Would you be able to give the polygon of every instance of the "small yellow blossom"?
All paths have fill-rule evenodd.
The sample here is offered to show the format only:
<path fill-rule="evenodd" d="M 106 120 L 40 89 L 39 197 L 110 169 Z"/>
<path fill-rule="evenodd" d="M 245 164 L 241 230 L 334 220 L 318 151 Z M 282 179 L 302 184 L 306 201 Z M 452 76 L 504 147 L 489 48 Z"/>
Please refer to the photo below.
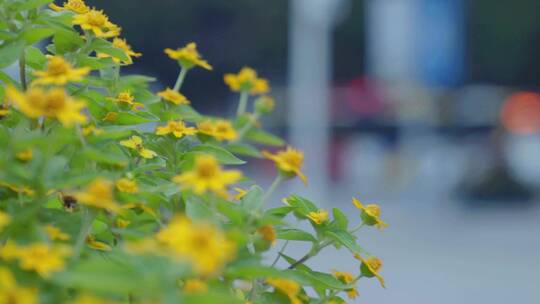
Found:
<path fill-rule="evenodd" d="M 61 122 L 64 126 L 69 127 L 75 124 L 82 124 L 87 121 L 87 117 L 81 112 L 86 106 L 84 101 L 75 100 L 68 96 L 63 89 L 56 88 L 46 91 L 40 88 L 31 88 L 27 91 L 24 94 L 13 87 L 7 87 L 6 92 L 8 97 L 18 108 L 22 113 L 31 118 L 37 118 L 43 116 L 50 118 L 55 118 Z"/>
<path fill-rule="evenodd" d="M 381 214 L 380 207 L 376 204 L 369 204 L 365 206 L 357 199 L 353 197 L 352 202 L 355 207 L 362 211 L 361 216 L 362 219 L 366 225 L 371 226 L 375 225 L 378 228 L 384 228 L 389 225 L 380 219 L 380 212 Z"/>
<path fill-rule="evenodd" d="M 170 223 L 157 234 L 156 238 L 161 244 L 165 246 L 168 252 L 174 257 L 191 262 L 196 273 L 203 276 L 214 274 L 235 256 L 236 249 L 234 245 L 222 232 L 212 225 L 207 223 L 194 223 L 182 216 L 174 216 Z"/>
<path fill-rule="evenodd" d="M 11 221 L 11 217 L 6 213 L 2 211 L 0 211 L 0 233 Z"/>
<path fill-rule="evenodd" d="M 239 201 L 240 200 L 249 192 L 246 190 L 241 188 L 235 187 L 234 189 L 237 193 L 234 197 L 234 199 Z"/>
<path fill-rule="evenodd" d="M 269 87 L 268 80 L 262 78 L 258 78 L 256 71 L 251 68 L 247 67 L 243 67 L 238 74 L 224 74 L 224 81 L 229 87 L 232 91 L 237 92 L 248 92 L 253 95 L 264 94 L 268 93 L 270 89 Z"/>
<path fill-rule="evenodd" d="M 158 96 L 176 105 L 180 105 L 182 104 L 189 105 L 190 101 L 182 94 L 176 91 L 169 88 L 166 88 L 166 89 L 157 93 Z"/>
<path fill-rule="evenodd" d="M 208 62 L 202 58 L 198 51 L 197 52 L 197 47 L 196 43 L 192 42 L 183 47 L 184 48 L 179 48 L 175 50 L 168 48 L 164 50 L 167 55 L 172 59 L 177 60 L 184 69 L 190 69 L 196 66 L 199 66 L 203 68 L 208 70 L 212 70 L 212 68 Z"/>
<path fill-rule="evenodd" d="M 347 272 L 333 271 L 333 276 L 340 281 L 345 284 L 350 284 L 355 282 L 355 278 L 354 277 L 351 273 Z M 350 299 L 355 299 L 359 294 L 356 288 L 355 287 L 345 290 L 347 294 Z"/>
<path fill-rule="evenodd" d="M 306 216 L 315 223 L 315 224 L 320 225 L 325 222 L 328 221 L 329 217 L 328 211 L 321 209 L 317 210 L 319 211 L 307 213 L 309 214 Z"/>
<path fill-rule="evenodd" d="M 214 121 L 207 120 L 202 122 L 197 125 L 198 131 L 200 133 L 211 136 L 221 141 L 232 141 L 238 138 L 238 134 L 230 122 L 226 120 L 219 119 Z"/>
<path fill-rule="evenodd" d="M 88 30 L 93 32 L 96 37 L 105 38 L 110 38 L 115 37 L 119 35 L 121 30 L 117 25 L 109 21 L 109 18 L 101 11 L 92 9 L 88 11 L 88 12 L 74 16 L 72 23 L 75 25 L 79 25 L 83 30 Z"/>
<path fill-rule="evenodd" d="M 262 239 L 271 243 L 274 244 L 276 240 L 276 232 L 273 226 L 271 225 L 263 225 L 257 229 L 257 232 L 261 235 Z"/>
<path fill-rule="evenodd" d="M 144 148 L 142 144 L 142 139 L 138 136 L 132 136 L 130 139 L 126 140 L 120 141 L 120 145 L 124 146 L 126 147 L 137 151 L 141 157 L 148 159 L 151 159 L 158 155 L 153 151 L 149 149 Z"/>
<path fill-rule="evenodd" d="M 127 193 L 137 193 L 138 191 L 138 187 L 136 182 L 132 180 L 126 178 L 122 178 L 118 180 L 117 180 L 115 184 L 116 184 L 116 187 L 119 191 Z"/>
<path fill-rule="evenodd" d="M 183 288 L 182 288 L 184 292 L 189 293 L 197 293 L 204 292 L 208 290 L 208 288 L 207 284 L 203 281 L 199 279 L 187 279 L 184 283 Z"/>
<path fill-rule="evenodd" d="M 267 283 L 275 288 L 275 290 L 285 295 L 289 298 L 291 304 L 301 304 L 302 302 L 298 296 L 300 292 L 301 288 L 297 282 L 287 279 L 276 279 L 270 278 L 266 280 Z"/>
<path fill-rule="evenodd" d="M 4 119 L 6 117 L 10 114 L 10 111 L 7 105 L 0 105 L 0 120 Z"/>
<path fill-rule="evenodd" d="M 15 155 L 17 159 L 23 162 L 26 162 L 32 159 L 33 155 L 32 149 L 28 148 L 24 150 L 20 152 L 19 152 Z"/>
<path fill-rule="evenodd" d="M 263 95 L 255 100 L 255 108 L 256 112 L 263 114 L 265 114 L 269 113 L 273 111 L 275 107 L 275 102 L 273 98 L 267 95 Z"/>
<path fill-rule="evenodd" d="M 186 135 L 192 135 L 196 134 L 197 130 L 195 128 L 191 127 L 187 127 L 183 121 L 168 121 L 167 125 L 165 126 L 158 126 L 156 129 L 156 135 L 162 135 L 173 134 L 176 138 L 180 138 Z"/>
<path fill-rule="evenodd" d="M 119 228 L 126 228 L 131 222 L 128 220 L 123 219 L 121 218 L 117 218 L 116 221 L 116 226 Z"/>
<path fill-rule="evenodd" d="M 96 129 L 95 125 L 90 124 L 82 128 L 82 132 L 84 136 L 95 135 L 100 135 L 104 133 L 105 132 L 103 129 L 97 128 Z"/>
<path fill-rule="evenodd" d="M 131 64 L 133 63 L 132 58 L 133 57 L 141 57 L 142 55 L 141 53 L 135 52 L 133 51 L 131 46 L 129 45 L 125 39 L 120 39 L 122 38 L 115 37 L 112 42 L 112 45 L 117 48 L 122 50 L 125 54 L 128 59 L 126 60 L 122 60 L 119 58 L 114 57 L 108 54 L 98 52 L 97 55 L 98 58 L 112 58 L 114 62 L 118 63 L 122 63 L 126 65 Z"/>
<path fill-rule="evenodd" d="M 70 82 L 76 82 L 80 81 L 90 72 L 90 68 L 86 67 L 79 68 L 75 68 L 61 56 L 49 56 L 47 60 L 46 70 L 42 71 L 34 71 L 34 76 L 38 77 L 32 83 L 32 85 L 55 85 L 62 86 Z"/>
<path fill-rule="evenodd" d="M 101 251 L 111 251 L 112 249 L 112 247 L 106 243 L 96 240 L 94 236 L 92 235 L 88 235 L 86 238 L 86 243 L 90 248 Z"/>
<path fill-rule="evenodd" d="M 73 12 L 77 14 L 82 14 L 87 13 L 90 9 L 85 3 L 83 0 L 69 0 L 66 2 L 64 2 L 62 6 L 59 6 L 53 3 L 49 4 L 49 8 L 57 12 L 64 11 L 69 11 Z"/>
<path fill-rule="evenodd" d="M 69 247 L 61 245 L 56 245 L 52 246 L 42 243 L 34 243 L 29 245 L 20 247 L 18 249 L 17 257 L 20 267 L 25 270 L 32 270 L 37 272 L 41 277 L 48 277 L 53 273 L 63 270 L 65 266 L 65 259 L 72 254 Z"/>
<path fill-rule="evenodd" d="M 112 183 L 104 179 L 98 178 L 91 182 L 84 191 L 82 191 L 75 193 L 75 196 L 78 202 L 78 203 L 92 207 L 102 209 L 106 209 L 114 212 L 118 212 L 120 208 L 114 199 Z"/>
<path fill-rule="evenodd" d="M 46 226 L 45 227 L 45 231 L 51 240 L 66 241 L 70 239 L 70 236 L 67 234 L 63 232 L 58 228 L 52 225 L 48 225 Z"/>
<path fill-rule="evenodd" d="M 224 171 L 214 157 L 209 155 L 199 155 L 195 161 L 195 166 L 192 170 L 173 177 L 173 181 L 184 187 L 191 189 L 198 194 L 203 194 L 209 191 L 211 191 L 221 196 L 227 196 L 226 191 L 227 186 L 235 183 L 242 177 L 242 173 L 237 170 L 230 170 Z"/>
<path fill-rule="evenodd" d="M 116 112 L 108 112 L 103 118 L 104 121 L 115 122 L 118 117 L 118 113 Z"/>
<path fill-rule="evenodd" d="M 265 151 L 262 152 L 263 156 L 275 162 L 276 166 L 283 172 L 288 175 L 297 176 L 306 184 L 307 180 L 306 176 L 302 173 L 301 169 L 304 161 L 304 156 L 302 152 L 291 147 L 288 146 L 286 150 L 279 151 L 275 154 Z"/>
<path fill-rule="evenodd" d="M 0 303 L 5 304 L 34 304 L 38 303 L 37 290 L 34 288 L 29 288 L 18 286 L 15 278 L 8 268 L 4 267 L 0 267 Z"/>
<path fill-rule="evenodd" d="M 382 262 L 379 258 L 375 257 L 369 257 L 365 259 L 360 255 L 355 253 L 354 257 L 362 262 L 361 267 L 362 274 L 366 277 L 373 277 L 375 276 L 379 281 L 381 285 L 381 286 L 385 288 L 385 283 L 383 277 L 379 274 L 379 270 L 380 270 L 382 266 Z"/>
<path fill-rule="evenodd" d="M 128 91 L 122 91 L 124 92 L 120 92 L 117 96 L 113 98 L 108 98 L 111 100 L 116 102 L 120 104 L 131 105 L 135 104 L 134 103 L 134 96 Z"/>

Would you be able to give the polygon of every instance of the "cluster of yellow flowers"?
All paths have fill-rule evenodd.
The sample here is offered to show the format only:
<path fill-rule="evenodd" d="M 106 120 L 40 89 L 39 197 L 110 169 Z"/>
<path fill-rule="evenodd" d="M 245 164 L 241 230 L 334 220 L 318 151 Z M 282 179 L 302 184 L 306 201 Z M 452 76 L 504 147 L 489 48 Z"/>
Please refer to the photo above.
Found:
<path fill-rule="evenodd" d="M 47 54 L 29 44 L 17 57 L 21 58 L 20 83 L 1 78 L 0 137 L 0 243 L 0 303 L 34 304 L 39 302 L 88 304 L 181 302 L 186 303 L 345 303 L 340 292 L 353 299 L 359 295 L 357 284 L 361 278 L 376 278 L 384 288 L 385 282 L 380 273 L 382 261 L 364 251 L 356 242 L 355 234 L 362 226 L 385 227 L 378 204 L 363 204 L 353 197 L 360 224 L 350 229 L 347 216 L 338 209 L 322 209 L 307 199 L 293 195 L 286 197 L 282 206 L 267 208 L 274 191 L 282 182 L 298 177 L 306 186 L 308 180 L 303 172 L 304 158 L 302 151 L 286 145 L 282 139 L 261 129 L 260 119 L 274 110 L 275 100 L 269 95 L 271 83 L 249 67 L 243 67 L 237 74 L 227 73 L 222 79 L 232 92 L 238 93 L 237 115 L 232 119 L 199 114 L 181 90 L 188 72 L 196 68 L 212 70 L 193 42 L 175 49 L 165 48 L 164 53 L 178 63 L 178 77 L 174 85 L 157 92 L 149 90 L 149 77 L 137 75 L 121 76 L 120 69 L 142 55 L 120 36 L 121 30 L 103 11 L 87 6 L 83 0 L 68 0 L 61 5 L 49 4 L 50 10 L 38 8 L 42 1 L 31 1 L 24 5 L 0 4 L 0 12 L 11 12 L 16 35 L 31 28 L 48 29 L 53 38 Z M 346 247 L 358 262 L 357 271 L 324 273 L 311 270 L 304 264 L 329 246 Z M 238 157 L 255 157 L 272 161 L 278 173 L 266 192 L 241 171 L 230 166 L 246 163 Z M 287 244 L 294 241 L 311 242 L 311 250 L 298 259 L 285 255 Z M 310 224 L 310 231 L 287 223 L 288 214 Z M 282 246 L 271 265 L 265 259 L 271 248 L 281 242 Z M 0 53 L 14 41 L 2 38 Z M 279 146 L 274 151 L 260 150 L 257 145 Z M 25 65 L 25 56 L 33 56 L 30 64 Z M 24 31 L 19 22 L 24 17 Z"/>

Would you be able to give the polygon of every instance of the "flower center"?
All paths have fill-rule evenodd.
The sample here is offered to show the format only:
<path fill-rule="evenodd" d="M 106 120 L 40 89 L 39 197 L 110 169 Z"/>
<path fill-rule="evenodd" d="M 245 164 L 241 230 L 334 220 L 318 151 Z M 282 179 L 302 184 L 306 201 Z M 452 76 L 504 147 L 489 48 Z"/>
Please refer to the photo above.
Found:
<path fill-rule="evenodd" d="M 92 10 L 87 15 L 87 23 L 93 26 L 98 27 L 104 27 L 107 21 L 107 17 L 102 13 L 100 11 L 96 11 Z"/>
<path fill-rule="evenodd" d="M 366 262 L 373 271 L 377 272 L 382 266 L 382 261 L 379 259 L 375 257 L 370 257 L 372 258 L 368 258 Z"/>
<path fill-rule="evenodd" d="M 51 58 L 47 66 L 47 73 L 55 76 L 66 74 L 69 71 L 70 67 L 68 63 L 66 62 L 61 58 L 57 57 L 52 57 L 54 58 Z"/>
<path fill-rule="evenodd" d="M 380 216 L 380 207 L 378 205 L 374 204 L 370 204 L 365 207 L 368 214 L 372 216 L 376 217 Z"/>
<path fill-rule="evenodd" d="M 49 111 L 53 112 L 62 109 L 65 105 L 66 101 L 66 97 L 65 94 L 61 91 L 54 91 L 52 92 L 51 92 L 47 99 L 47 101 L 46 106 Z"/>
<path fill-rule="evenodd" d="M 206 178 L 210 178 L 216 175 L 219 169 L 216 163 L 212 161 L 199 161 L 197 165 L 197 174 L 201 177 Z"/>

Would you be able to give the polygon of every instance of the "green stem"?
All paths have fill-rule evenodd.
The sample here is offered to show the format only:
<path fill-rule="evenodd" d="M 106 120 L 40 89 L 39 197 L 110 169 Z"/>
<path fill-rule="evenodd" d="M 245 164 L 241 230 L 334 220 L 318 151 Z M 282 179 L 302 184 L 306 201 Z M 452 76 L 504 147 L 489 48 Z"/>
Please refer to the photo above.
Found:
<path fill-rule="evenodd" d="M 24 91 L 28 90 L 27 89 L 26 70 L 25 71 L 26 62 L 25 51 L 23 50 L 19 60 L 19 70 L 21 86 Z"/>
<path fill-rule="evenodd" d="M 279 251 L 276 257 L 273 262 L 272 261 L 271 267 L 274 267 L 281 257 L 281 255 L 286 248 L 289 242 L 289 240 L 286 240 L 284 244 Z"/>
<path fill-rule="evenodd" d="M 188 69 L 182 67 L 179 73 L 178 77 L 174 86 L 173 90 L 179 92 L 182 86 L 184 80 L 188 71 Z"/>
<path fill-rule="evenodd" d="M 332 240 L 328 240 L 319 244 L 318 246 L 314 246 L 308 253 L 294 263 L 289 266 L 288 269 L 293 269 L 299 265 L 304 263 L 311 258 L 315 256 L 323 249 L 328 246 L 332 244 L 333 242 Z"/>
<path fill-rule="evenodd" d="M 92 224 L 96 216 L 95 212 L 85 208 L 83 212 L 81 227 L 75 244 L 74 251 L 74 255 L 75 259 L 78 259 L 81 253 L 83 247 L 85 243 L 87 237 L 91 230 L 92 226 Z"/>
<path fill-rule="evenodd" d="M 283 180 L 283 176 L 280 174 L 278 174 L 274 180 L 271 185 L 263 196 L 261 206 L 264 206 L 265 202 L 268 200 L 271 195 L 277 188 Z"/>
<path fill-rule="evenodd" d="M 352 234 L 356 232 L 364 226 L 364 223 L 361 223 L 359 224 L 353 228 L 350 232 Z"/>
<path fill-rule="evenodd" d="M 238 131 L 238 135 L 236 140 L 233 142 L 238 142 L 242 140 L 242 139 L 245 135 L 253 126 L 253 122 L 259 119 L 259 114 L 257 113 L 255 113 L 251 119 Z"/>
<path fill-rule="evenodd" d="M 241 91 L 237 111 L 237 116 L 239 116 L 245 113 L 247 107 L 248 95 L 249 95 L 248 91 Z"/>
<path fill-rule="evenodd" d="M 87 146 L 86 141 L 82 132 L 81 128 L 79 124 L 77 124 L 76 127 L 76 131 L 80 142 L 84 149 Z"/>

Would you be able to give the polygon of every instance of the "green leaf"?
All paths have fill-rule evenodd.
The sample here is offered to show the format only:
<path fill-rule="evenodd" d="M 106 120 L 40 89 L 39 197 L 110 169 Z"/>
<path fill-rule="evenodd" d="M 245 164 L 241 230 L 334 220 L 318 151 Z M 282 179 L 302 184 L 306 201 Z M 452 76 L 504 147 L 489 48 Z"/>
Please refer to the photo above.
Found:
<path fill-rule="evenodd" d="M 262 158 L 262 155 L 259 150 L 252 146 L 248 144 L 230 144 L 226 146 L 227 150 L 235 154 L 243 155 L 258 158 Z"/>
<path fill-rule="evenodd" d="M 15 3 L 14 7 L 11 7 L 19 11 L 28 10 L 40 7 L 53 1 L 54 0 L 26 0 L 21 2 Z"/>
<path fill-rule="evenodd" d="M 213 218 L 214 213 L 201 198 L 190 194 L 184 196 L 186 204 L 186 213 L 189 218 L 195 220 L 205 219 L 209 219 Z"/>
<path fill-rule="evenodd" d="M 289 256 L 282 253 L 279 253 L 280 256 L 286 260 L 289 264 L 290 265 L 296 264 L 297 262 L 297 260 Z M 309 267 L 302 263 L 295 266 L 295 269 L 312 272 L 310 271 L 312 271 Z"/>
<path fill-rule="evenodd" d="M 30 46 L 26 48 L 26 64 L 34 69 L 39 70 L 43 69 L 44 66 L 46 62 L 46 58 L 44 54 L 37 48 L 32 46 Z"/>
<path fill-rule="evenodd" d="M 288 214 L 296 209 L 298 207 L 288 206 L 283 206 L 279 207 L 273 208 L 266 210 L 265 215 L 266 216 L 274 216 L 279 218 L 283 218 L 284 217 Z"/>
<path fill-rule="evenodd" d="M 127 166 L 128 160 L 124 154 L 119 151 L 115 152 L 110 151 L 106 151 L 103 147 L 99 149 L 100 150 L 89 147 L 83 151 L 83 155 L 87 157 L 92 160 L 96 161 L 100 163 L 118 166 L 123 167 Z"/>
<path fill-rule="evenodd" d="M 356 239 L 353 235 L 348 232 L 344 230 L 330 230 L 325 233 L 325 235 L 339 244 L 344 246 L 350 250 L 353 254 L 356 253 L 365 253 L 367 252 L 356 243 Z"/>
<path fill-rule="evenodd" d="M 256 211 L 260 209 L 262 207 L 262 203 L 263 191 L 259 186 L 255 185 L 250 188 L 250 189 L 247 194 L 243 197 L 240 204 L 244 209 L 250 212 Z"/>
<path fill-rule="evenodd" d="M 285 141 L 279 137 L 260 129 L 252 129 L 246 134 L 245 138 L 251 141 L 262 144 L 274 146 L 283 146 L 285 143 Z"/>
<path fill-rule="evenodd" d="M 202 153 L 209 154 L 215 157 L 220 163 L 228 165 L 238 165 L 243 164 L 246 162 L 238 158 L 228 151 L 220 147 L 208 144 L 202 144 L 204 145 L 199 145 L 192 148 L 190 152 Z"/>
<path fill-rule="evenodd" d="M 137 114 L 126 112 L 118 112 L 118 115 L 116 121 L 115 119 L 115 124 L 120 125 L 133 125 L 146 123 L 155 122 L 159 121 L 159 119 L 151 114 L 149 113 L 144 113 L 148 115 L 143 116 L 143 112 L 138 112 Z"/>
<path fill-rule="evenodd" d="M 334 219 L 332 223 L 332 226 L 340 230 L 347 230 L 348 226 L 348 219 L 346 215 L 338 208 L 333 208 L 333 217 Z"/>
<path fill-rule="evenodd" d="M 32 45 L 37 42 L 42 40 L 53 35 L 56 32 L 53 29 L 44 27 L 34 27 L 26 29 L 22 33 L 22 37 L 26 42 L 27 45 Z"/>
<path fill-rule="evenodd" d="M 296 207 L 295 214 L 297 216 L 301 216 L 299 217 L 304 218 L 311 212 L 316 212 L 318 209 L 316 205 L 310 201 L 302 197 L 296 195 L 292 195 L 288 197 L 287 196 L 286 201 L 290 206 L 295 207 Z"/>
<path fill-rule="evenodd" d="M 122 61 L 129 61 L 129 58 L 125 52 L 121 49 L 114 47 L 112 43 L 106 40 L 102 39 L 95 39 L 92 43 L 90 47 L 97 52 L 106 54 L 118 59 Z"/>
<path fill-rule="evenodd" d="M 311 234 L 305 231 L 298 229 L 293 228 L 289 229 L 279 229 L 275 232 L 277 232 L 277 237 L 278 239 L 289 240 L 300 241 L 317 242 L 316 238 L 311 235 Z"/>
<path fill-rule="evenodd" d="M 239 205 L 232 203 L 231 202 L 219 199 L 216 199 L 216 206 L 219 212 L 221 213 L 231 220 L 231 222 L 235 223 L 237 225 L 241 225 L 245 223 L 245 219 L 247 214 L 245 212 Z"/>
<path fill-rule="evenodd" d="M 329 289 L 336 289 L 343 290 L 348 288 L 348 286 L 329 274 L 313 271 L 305 271 L 297 269 L 298 270 L 290 270 L 291 273 L 295 280 L 296 280 L 303 285 L 307 285 L 312 286 L 316 288 Z"/>
<path fill-rule="evenodd" d="M 6 42 L 0 47 L 0 68 L 4 68 L 10 65 L 20 58 L 24 49 L 26 43 L 22 40 L 14 40 L 16 41 Z"/>
<path fill-rule="evenodd" d="M 84 43 L 83 39 L 79 35 L 78 33 L 72 30 L 56 29 L 55 33 L 53 37 L 53 41 L 55 48 L 56 54 L 62 54 L 75 51 Z"/>

